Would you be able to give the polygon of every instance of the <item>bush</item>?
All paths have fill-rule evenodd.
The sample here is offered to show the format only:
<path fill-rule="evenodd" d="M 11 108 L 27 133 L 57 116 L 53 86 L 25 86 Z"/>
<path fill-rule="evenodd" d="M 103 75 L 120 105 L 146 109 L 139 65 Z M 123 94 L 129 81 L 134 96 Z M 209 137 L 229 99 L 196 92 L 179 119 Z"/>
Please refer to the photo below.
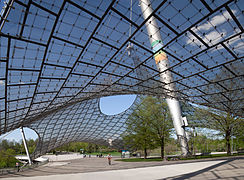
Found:
<path fill-rule="evenodd" d="M 15 155 L 15 151 L 12 149 L 7 149 L 6 151 L 2 150 L 1 152 L 0 150 L 0 168 L 4 168 L 15 167 L 15 165 L 17 161 L 18 160 L 14 157 Z"/>

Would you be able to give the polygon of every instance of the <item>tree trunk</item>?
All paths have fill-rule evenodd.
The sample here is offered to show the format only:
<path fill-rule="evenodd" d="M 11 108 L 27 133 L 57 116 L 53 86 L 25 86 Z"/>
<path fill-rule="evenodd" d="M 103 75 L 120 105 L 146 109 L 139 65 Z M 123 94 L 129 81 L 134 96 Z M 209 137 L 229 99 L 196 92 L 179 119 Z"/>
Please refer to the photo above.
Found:
<path fill-rule="evenodd" d="M 231 132 L 232 131 L 228 130 L 227 129 L 225 138 L 226 140 L 226 145 L 227 155 L 231 155 L 231 145 L 230 144 Z"/>
<path fill-rule="evenodd" d="M 144 159 L 148 158 L 147 157 L 147 150 L 148 149 L 144 148 Z"/>
<path fill-rule="evenodd" d="M 162 137 L 161 140 L 161 159 L 164 159 L 164 137 Z"/>

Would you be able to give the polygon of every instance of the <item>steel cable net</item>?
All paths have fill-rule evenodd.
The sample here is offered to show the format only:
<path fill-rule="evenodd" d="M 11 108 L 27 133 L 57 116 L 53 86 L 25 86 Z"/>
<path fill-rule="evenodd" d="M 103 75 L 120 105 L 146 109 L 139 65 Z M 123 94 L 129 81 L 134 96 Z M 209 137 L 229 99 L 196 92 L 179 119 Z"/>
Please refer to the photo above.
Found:
<path fill-rule="evenodd" d="M 243 57 L 244 51 L 243 31 L 244 17 L 244 2 L 240 0 L 198 0 L 194 1 L 188 0 L 151 1 L 154 10 L 151 16 L 157 20 L 164 45 L 161 49 L 167 54 L 170 66 L 160 73 L 156 66 L 146 30 L 146 22 L 143 18 L 138 1 L 132 1 L 133 16 L 130 20 L 130 0 L 113 1 L 53 0 L 9 0 L 1 13 L 0 30 L 0 135 L 22 126 L 29 127 L 36 131 L 39 136 L 39 142 L 35 157 L 63 144 L 73 141 L 83 141 L 104 144 L 120 144 L 120 136 L 125 130 L 125 122 L 134 107 L 118 115 L 112 116 L 105 115 L 100 112 L 98 103 L 100 97 L 113 95 L 130 94 L 139 94 L 166 97 L 176 95 L 179 100 L 191 101 L 196 104 L 209 106 L 220 110 L 227 111 L 243 117 L 243 105 L 244 71 Z M 168 83 L 174 83 L 175 89 L 173 93 L 168 93 L 166 84 L 160 80 L 160 74 L 170 70 L 174 80 Z M 133 44 L 133 53 L 136 54 L 136 58 L 127 55 L 127 47 L 129 43 Z M 131 24 L 131 34 L 129 34 Z"/>

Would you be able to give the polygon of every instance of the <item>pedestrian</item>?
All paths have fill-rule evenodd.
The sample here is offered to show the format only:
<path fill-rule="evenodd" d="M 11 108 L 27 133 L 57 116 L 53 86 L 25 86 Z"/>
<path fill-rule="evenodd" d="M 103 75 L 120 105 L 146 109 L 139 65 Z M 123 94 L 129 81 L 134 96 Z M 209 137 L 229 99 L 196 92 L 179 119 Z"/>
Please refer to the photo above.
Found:
<path fill-rule="evenodd" d="M 108 164 L 111 165 L 112 154 L 111 156 L 110 152 L 107 157 L 108 160 Z"/>
<path fill-rule="evenodd" d="M 19 164 L 20 163 L 16 162 L 17 172 L 19 172 L 20 168 Z"/>

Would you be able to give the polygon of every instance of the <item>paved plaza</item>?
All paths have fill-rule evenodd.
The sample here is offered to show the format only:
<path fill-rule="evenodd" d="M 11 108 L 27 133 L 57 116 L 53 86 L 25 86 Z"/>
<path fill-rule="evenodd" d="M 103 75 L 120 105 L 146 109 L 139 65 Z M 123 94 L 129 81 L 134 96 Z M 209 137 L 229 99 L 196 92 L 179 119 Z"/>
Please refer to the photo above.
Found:
<path fill-rule="evenodd" d="M 114 161 L 114 158 L 111 166 L 107 165 L 107 158 L 98 158 L 94 157 L 90 158 L 84 158 L 65 160 L 59 161 L 64 158 L 60 157 L 53 158 L 52 161 L 37 168 L 30 169 L 16 173 L 3 176 L 0 176 L 1 179 L 12 180 L 67 180 L 65 179 L 74 180 L 82 179 L 89 180 L 97 179 L 102 180 L 148 180 L 175 179 L 232 179 L 239 180 L 244 179 L 244 156 L 238 156 L 240 157 L 223 158 L 199 160 L 181 161 L 143 162 L 128 162 Z"/>

